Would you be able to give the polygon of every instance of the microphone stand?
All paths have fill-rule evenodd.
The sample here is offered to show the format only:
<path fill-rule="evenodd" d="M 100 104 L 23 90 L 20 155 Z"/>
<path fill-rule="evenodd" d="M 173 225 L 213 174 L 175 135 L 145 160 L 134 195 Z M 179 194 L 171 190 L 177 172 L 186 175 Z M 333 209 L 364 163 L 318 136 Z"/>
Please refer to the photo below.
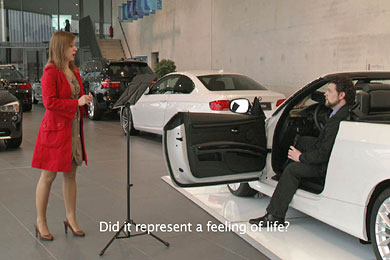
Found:
<path fill-rule="evenodd" d="M 162 243 L 167 247 L 169 247 L 169 243 L 163 240 L 157 236 L 152 233 L 147 231 L 133 234 L 131 232 L 130 227 L 135 227 L 136 223 L 131 219 L 130 210 L 130 197 L 131 193 L 130 190 L 133 185 L 134 184 L 130 184 L 130 123 L 129 125 L 130 119 L 130 104 L 131 103 L 127 102 L 124 107 L 128 110 L 127 135 L 127 218 L 123 225 L 120 228 L 104 248 L 99 254 L 101 257 L 105 253 L 106 249 L 110 246 L 115 239 L 129 238 L 137 236 L 145 235 L 149 235 Z M 120 236 L 120 234 L 122 231 L 124 235 Z"/>

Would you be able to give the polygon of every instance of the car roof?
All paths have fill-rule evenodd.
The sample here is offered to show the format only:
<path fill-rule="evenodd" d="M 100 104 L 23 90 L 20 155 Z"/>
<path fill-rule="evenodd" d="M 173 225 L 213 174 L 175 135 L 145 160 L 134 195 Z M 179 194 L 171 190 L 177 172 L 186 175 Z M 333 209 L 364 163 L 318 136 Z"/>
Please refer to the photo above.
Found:
<path fill-rule="evenodd" d="M 15 70 L 16 68 L 14 65 L 10 64 L 2 64 L 4 65 L 0 65 L 0 69 L 11 69 Z"/>
<path fill-rule="evenodd" d="M 134 63 L 144 63 L 142 64 L 146 63 L 145 61 L 133 59 L 118 59 L 120 60 L 113 59 L 97 58 L 92 58 L 87 61 L 102 61 L 108 63 L 125 63 L 129 62 Z"/>
<path fill-rule="evenodd" d="M 198 77 L 198 76 L 215 75 L 225 75 L 230 74 L 239 75 L 243 75 L 243 74 L 231 72 L 226 72 L 222 70 L 187 70 L 189 71 L 174 72 L 169 74 L 169 75 L 178 74 L 184 75 Z"/>

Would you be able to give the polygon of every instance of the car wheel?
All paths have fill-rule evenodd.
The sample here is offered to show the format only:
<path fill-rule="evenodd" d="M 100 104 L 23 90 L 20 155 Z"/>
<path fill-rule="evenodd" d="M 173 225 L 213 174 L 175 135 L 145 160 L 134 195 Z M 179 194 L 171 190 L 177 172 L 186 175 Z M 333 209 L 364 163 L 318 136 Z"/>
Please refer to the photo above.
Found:
<path fill-rule="evenodd" d="M 121 111 L 120 118 L 120 123 L 123 131 L 126 136 L 127 134 L 128 124 L 130 124 L 129 127 L 130 131 L 130 135 L 136 135 L 140 132 L 134 128 L 133 120 L 132 119 L 132 115 L 130 110 L 128 107 L 124 107 Z"/>
<path fill-rule="evenodd" d="M 93 97 L 92 100 L 91 104 L 88 107 L 88 117 L 92 120 L 98 120 L 102 117 L 103 111 L 99 109 L 98 108 L 98 103 L 95 97 Z"/>
<path fill-rule="evenodd" d="M 32 96 L 32 103 L 34 104 L 38 104 L 38 100 L 35 98 L 35 94 L 33 91 Z"/>
<path fill-rule="evenodd" d="M 232 183 L 234 184 L 229 184 L 227 185 L 230 192 L 235 195 L 241 197 L 247 197 L 252 196 L 258 193 L 258 192 L 250 187 L 248 183 Z"/>
<path fill-rule="evenodd" d="M 22 137 L 18 138 L 8 139 L 4 140 L 5 142 L 6 147 L 9 148 L 17 148 L 21 145 L 22 141 Z"/>
<path fill-rule="evenodd" d="M 374 252 L 377 259 L 386 259 L 386 256 L 390 255 L 390 188 L 387 188 L 380 194 L 376 200 L 371 213 L 370 228 L 370 234 Z"/>
<path fill-rule="evenodd" d="M 32 110 L 32 104 L 25 104 L 27 105 L 23 105 L 23 112 L 27 112 Z"/>

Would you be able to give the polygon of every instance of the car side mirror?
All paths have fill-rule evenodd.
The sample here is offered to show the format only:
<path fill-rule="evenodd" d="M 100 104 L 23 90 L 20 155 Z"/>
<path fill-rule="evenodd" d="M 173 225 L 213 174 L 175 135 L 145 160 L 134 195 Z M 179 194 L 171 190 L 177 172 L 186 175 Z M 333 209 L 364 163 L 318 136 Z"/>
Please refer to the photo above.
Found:
<path fill-rule="evenodd" d="M 248 99 L 242 98 L 240 99 L 235 99 L 230 101 L 229 106 L 230 111 L 235 113 L 244 114 L 248 113 L 248 112 L 250 108 L 250 103 Z"/>

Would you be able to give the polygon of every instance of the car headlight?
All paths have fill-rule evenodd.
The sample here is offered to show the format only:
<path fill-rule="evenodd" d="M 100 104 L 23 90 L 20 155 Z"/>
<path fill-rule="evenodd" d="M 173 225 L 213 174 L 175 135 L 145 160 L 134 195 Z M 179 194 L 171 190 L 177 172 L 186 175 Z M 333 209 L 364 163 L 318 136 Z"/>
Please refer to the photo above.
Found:
<path fill-rule="evenodd" d="M 0 112 L 14 112 L 18 113 L 19 111 L 19 103 L 20 102 L 16 101 L 14 102 L 13 102 L 0 106 Z"/>

